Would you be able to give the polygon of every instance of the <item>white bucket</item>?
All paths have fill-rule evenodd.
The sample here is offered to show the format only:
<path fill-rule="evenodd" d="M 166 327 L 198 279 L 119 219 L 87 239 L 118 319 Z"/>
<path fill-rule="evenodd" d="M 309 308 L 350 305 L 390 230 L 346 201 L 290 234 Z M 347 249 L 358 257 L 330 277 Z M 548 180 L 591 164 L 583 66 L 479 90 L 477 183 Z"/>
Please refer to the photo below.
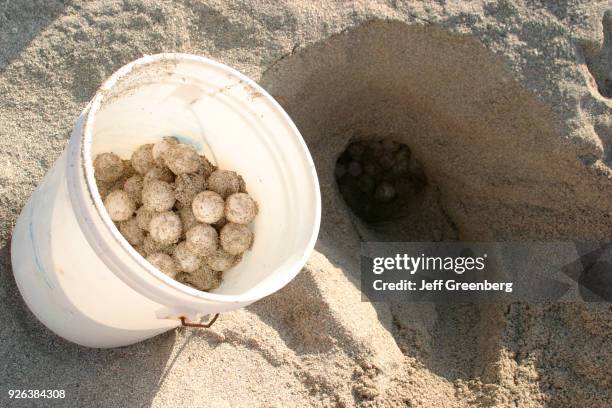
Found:
<path fill-rule="evenodd" d="M 40 321 L 57 334 L 73 342 L 90 347 L 116 347 L 139 342 L 180 325 L 180 318 L 197 319 L 205 315 L 233 310 L 247 305 L 280 289 L 296 276 L 307 260 L 315 244 L 320 222 L 320 194 L 315 168 L 307 148 L 295 125 L 274 99 L 253 81 L 225 65 L 197 56 L 182 54 L 161 54 L 142 58 L 123 67 L 105 82 L 78 120 L 66 150 L 50 170 L 24 207 L 13 232 L 11 252 L 14 275 L 25 302 Z M 126 159 L 138 145 L 155 141 L 166 135 L 177 136 L 181 141 L 192 144 L 222 168 L 235 170 L 244 177 L 249 192 L 259 204 L 260 211 L 254 223 L 255 240 L 251 251 L 246 253 L 241 263 L 225 273 L 222 285 L 210 293 L 202 292 L 176 282 L 150 265 L 119 233 L 104 208 L 93 177 L 92 159 L 99 153 L 112 151 Z"/>

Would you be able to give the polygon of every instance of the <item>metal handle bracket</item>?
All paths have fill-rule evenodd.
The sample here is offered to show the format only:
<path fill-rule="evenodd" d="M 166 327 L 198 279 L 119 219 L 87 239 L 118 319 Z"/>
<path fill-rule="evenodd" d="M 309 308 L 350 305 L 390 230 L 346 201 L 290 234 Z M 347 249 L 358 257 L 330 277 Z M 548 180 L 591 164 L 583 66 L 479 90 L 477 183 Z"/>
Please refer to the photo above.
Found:
<path fill-rule="evenodd" d="M 200 323 L 188 322 L 186 318 L 187 317 L 181 316 L 180 318 L 182 325 L 182 326 L 187 327 L 206 328 L 210 328 L 215 322 L 218 318 L 220 313 L 216 313 L 211 320 L 207 323 Z"/>

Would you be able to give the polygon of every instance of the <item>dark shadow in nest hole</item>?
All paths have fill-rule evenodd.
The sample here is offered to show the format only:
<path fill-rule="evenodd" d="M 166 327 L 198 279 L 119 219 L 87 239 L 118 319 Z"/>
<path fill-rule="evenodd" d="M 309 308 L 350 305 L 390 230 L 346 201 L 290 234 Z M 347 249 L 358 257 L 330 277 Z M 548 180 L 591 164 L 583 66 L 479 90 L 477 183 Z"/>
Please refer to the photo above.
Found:
<path fill-rule="evenodd" d="M 399 220 L 405 212 L 409 212 L 412 206 L 423 200 L 422 193 L 428 183 L 423 168 L 414 157 L 407 145 L 390 139 L 377 140 L 373 138 L 358 138 L 350 144 L 337 160 L 334 174 L 341 195 L 354 214 L 366 223 L 386 222 Z"/>

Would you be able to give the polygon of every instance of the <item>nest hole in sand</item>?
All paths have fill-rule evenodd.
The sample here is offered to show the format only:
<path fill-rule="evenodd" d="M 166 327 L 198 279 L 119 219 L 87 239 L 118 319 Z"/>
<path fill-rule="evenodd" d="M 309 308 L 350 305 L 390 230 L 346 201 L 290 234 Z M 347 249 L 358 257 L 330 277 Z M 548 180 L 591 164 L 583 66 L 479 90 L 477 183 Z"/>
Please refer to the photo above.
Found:
<path fill-rule="evenodd" d="M 355 281 L 359 281 L 360 241 L 483 241 L 569 239 L 607 236 L 610 227 L 601 221 L 609 210 L 601 199 L 602 183 L 594 178 L 577 159 L 573 146 L 561 143 L 552 110 L 518 84 L 500 59 L 472 37 L 450 33 L 434 25 L 421 26 L 392 21 L 372 21 L 285 56 L 264 73 L 260 82 L 279 102 L 295 122 L 311 152 L 320 182 L 322 201 L 321 227 L 316 249 Z M 382 323 L 389 329 L 401 351 L 422 361 L 430 370 L 447 379 L 474 378 L 493 381 L 503 374 L 503 326 L 497 323 L 504 314 L 503 305 L 473 305 L 394 304 L 373 306 L 390 312 L 393 327 L 388 327 L 387 311 L 378 312 Z M 415 167 L 404 175 L 412 184 L 404 189 L 398 187 L 389 202 L 376 202 L 376 179 L 373 196 L 367 183 L 347 178 L 353 146 L 360 144 L 370 148 L 381 142 L 406 150 Z M 380 348 L 395 346 L 381 343 Z"/>

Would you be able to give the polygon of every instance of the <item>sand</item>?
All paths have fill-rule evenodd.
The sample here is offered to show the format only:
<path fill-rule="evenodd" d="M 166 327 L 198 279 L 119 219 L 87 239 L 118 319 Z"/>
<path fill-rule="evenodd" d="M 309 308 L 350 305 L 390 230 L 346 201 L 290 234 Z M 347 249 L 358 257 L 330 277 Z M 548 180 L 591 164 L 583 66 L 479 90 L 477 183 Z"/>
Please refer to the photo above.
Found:
<path fill-rule="evenodd" d="M 325 407 L 612 406 L 610 380 L 612 311 L 609 305 L 392 305 L 361 302 L 358 287 L 358 239 L 441 240 L 604 239 L 612 234 L 612 129 L 610 90 L 612 20 L 605 1 L 553 2 L 526 1 L 482 2 L 359 1 L 355 2 L 171 1 L 72 2 L 0 1 L 0 322 L 0 406 L 15 406 L 7 397 L 7 389 L 66 389 L 67 397 L 58 406 L 96 406 Z M 295 120 L 311 150 L 321 182 L 323 215 L 320 237 L 313 255 L 300 275 L 283 290 L 243 310 L 224 314 L 210 330 L 178 329 L 134 346 L 112 350 L 89 350 L 61 340 L 39 324 L 21 300 L 11 272 L 9 250 L 11 229 L 24 202 L 64 148 L 77 116 L 103 80 L 120 66 L 142 55 L 165 51 L 182 51 L 208 56 L 233 66 L 258 81 L 275 96 Z M 334 178 L 334 162 L 356 134 L 363 138 L 392 138 L 408 145 L 423 166 L 429 182 L 421 204 L 406 209 L 402 223 L 369 225 L 354 219 L 339 194 Z M 43 400 L 28 406 L 47 405 Z"/>

